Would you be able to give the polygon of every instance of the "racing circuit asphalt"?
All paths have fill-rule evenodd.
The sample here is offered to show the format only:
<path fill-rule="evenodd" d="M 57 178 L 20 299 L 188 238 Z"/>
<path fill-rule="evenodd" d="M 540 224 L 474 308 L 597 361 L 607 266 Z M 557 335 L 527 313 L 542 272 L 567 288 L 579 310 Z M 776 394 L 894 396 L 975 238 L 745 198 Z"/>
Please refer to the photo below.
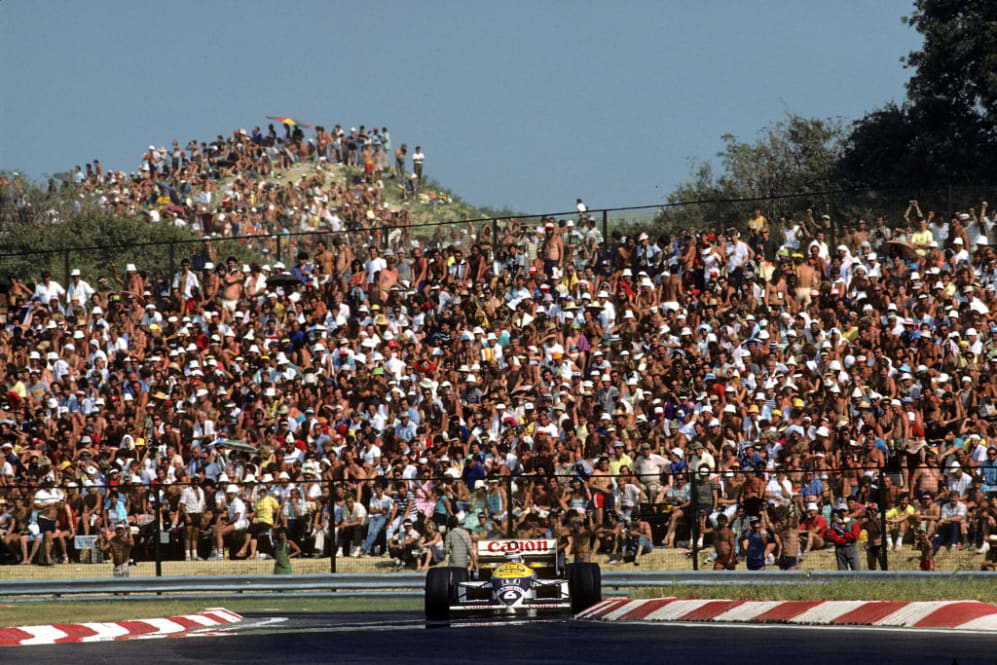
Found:
<path fill-rule="evenodd" d="M 99 663 L 103 665 L 169 665 L 275 663 L 292 665 L 322 663 L 472 663 L 476 665 L 506 665 L 519 663 L 582 664 L 692 663 L 732 665 L 773 665 L 796 662 L 858 665 L 866 663 L 913 663 L 933 665 L 984 663 L 991 665 L 997 660 L 997 635 L 890 630 L 764 626 L 629 624 L 575 621 L 569 618 L 504 621 L 467 621 L 444 626 L 427 626 L 420 612 L 385 612 L 381 613 L 356 613 L 246 614 L 244 623 L 213 636 L 150 639 L 82 644 L 1 648 L 1 662 L 40 665 L 64 665 L 68 663 Z"/>

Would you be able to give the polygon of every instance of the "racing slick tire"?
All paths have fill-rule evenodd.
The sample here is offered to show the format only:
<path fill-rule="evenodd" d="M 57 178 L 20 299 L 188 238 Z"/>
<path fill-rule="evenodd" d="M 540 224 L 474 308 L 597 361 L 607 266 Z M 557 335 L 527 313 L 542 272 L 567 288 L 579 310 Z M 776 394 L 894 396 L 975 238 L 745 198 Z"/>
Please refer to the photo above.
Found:
<path fill-rule="evenodd" d="M 437 621 L 445 621 L 450 619 L 450 607 L 457 597 L 457 583 L 468 580 L 468 570 L 458 567 L 430 568 L 427 574 L 425 588 L 425 612 L 427 619 Z"/>
<path fill-rule="evenodd" d="M 601 601 L 601 571 L 599 565 L 594 563 L 576 563 L 567 565 L 568 583 L 572 614 L 577 614 Z"/>

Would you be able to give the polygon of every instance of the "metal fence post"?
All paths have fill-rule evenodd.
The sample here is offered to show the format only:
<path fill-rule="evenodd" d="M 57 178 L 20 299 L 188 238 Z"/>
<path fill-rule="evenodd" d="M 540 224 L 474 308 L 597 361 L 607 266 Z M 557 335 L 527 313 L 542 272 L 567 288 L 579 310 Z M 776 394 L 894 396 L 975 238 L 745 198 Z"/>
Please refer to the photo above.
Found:
<path fill-rule="evenodd" d="M 880 468 L 878 472 L 879 494 L 879 513 L 881 534 L 880 557 L 881 570 L 888 570 L 887 526 L 886 516 L 887 508 L 887 492 L 885 482 L 885 474 L 883 468 Z"/>
<path fill-rule="evenodd" d="M 690 532 L 693 570 L 698 571 L 699 567 L 698 558 L 699 549 L 698 545 L 699 531 L 698 519 L 697 474 L 690 469 L 688 473 L 690 480 L 690 513 L 691 517 Z"/>
<path fill-rule="evenodd" d="M 63 254 L 63 264 L 64 274 L 63 276 L 64 280 L 62 283 L 68 286 L 70 283 L 70 274 L 71 270 L 70 265 L 70 250 L 66 249 Z"/>
<path fill-rule="evenodd" d="M 175 242 L 171 241 L 168 247 L 169 251 L 168 253 L 169 259 L 169 279 L 173 279 L 172 278 L 176 271 L 175 266 Z"/>
<path fill-rule="evenodd" d="M 276 249 L 275 254 L 276 258 L 276 262 L 282 261 L 281 254 L 282 256 L 282 247 L 281 234 L 279 233 L 275 235 L 276 245 Z"/>
<path fill-rule="evenodd" d="M 514 538 L 514 536 L 512 502 L 511 498 L 513 494 L 512 485 L 512 474 L 506 476 L 506 505 L 504 506 L 506 513 L 506 520 L 507 524 L 506 531 L 506 537 L 510 539 Z"/>
<path fill-rule="evenodd" d="M 602 230 L 603 242 L 607 242 L 609 237 L 608 230 L 608 212 L 605 208 L 602 211 Z"/>
<path fill-rule="evenodd" d="M 329 529 L 328 540 L 330 544 L 330 573 L 337 573 L 337 548 L 338 546 L 337 539 L 335 511 L 335 481 L 330 481 L 329 496 Z"/>
<path fill-rule="evenodd" d="M 156 577 L 162 577 L 162 558 L 161 553 L 162 515 L 161 506 L 163 489 L 158 486 L 155 496 L 155 507 L 156 511 L 155 520 L 155 541 L 154 545 L 155 561 L 155 571 Z"/>

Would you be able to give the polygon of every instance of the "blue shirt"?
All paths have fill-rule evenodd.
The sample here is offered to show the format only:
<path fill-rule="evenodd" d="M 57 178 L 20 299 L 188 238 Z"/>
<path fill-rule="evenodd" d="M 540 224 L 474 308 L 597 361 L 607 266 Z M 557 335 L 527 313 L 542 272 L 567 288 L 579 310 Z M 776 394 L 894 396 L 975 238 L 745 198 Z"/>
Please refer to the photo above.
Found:
<path fill-rule="evenodd" d="M 416 425 L 410 421 L 406 424 L 400 423 L 395 426 L 395 435 L 399 438 L 407 442 L 412 441 L 416 435 Z"/>
<path fill-rule="evenodd" d="M 997 488 L 997 461 L 988 459 L 979 466 L 983 477 L 984 483 L 988 489 L 992 489 Z"/>
<path fill-rule="evenodd" d="M 756 530 L 750 528 L 747 537 L 748 545 L 746 554 L 746 558 L 750 561 L 755 562 L 764 562 L 765 558 L 765 544 L 761 536 L 766 532 L 762 529 Z"/>
<path fill-rule="evenodd" d="M 815 476 L 813 480 L 809 483 L 805 482 L 801 485 L 800 495 L 804 497 L 809 496 L 822 496 L 823 492 L 823 486 L 821 481 Z"/>

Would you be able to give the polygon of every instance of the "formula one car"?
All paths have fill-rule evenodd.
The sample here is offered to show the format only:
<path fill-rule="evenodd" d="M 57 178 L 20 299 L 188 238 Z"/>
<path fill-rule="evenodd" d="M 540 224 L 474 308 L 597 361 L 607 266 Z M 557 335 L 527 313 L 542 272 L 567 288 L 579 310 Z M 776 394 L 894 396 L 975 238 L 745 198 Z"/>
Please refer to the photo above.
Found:
<path fill-rule="evenodd" d="M 577 613 L 601 601 L 601 572 L 598 564 L 588 563 L 568 564 L 562 572 L 558 564 L 557 541 L 552 539 L 530 540 L 484 540 L 477 543 L 478 567 L 477 579 L 471 579 L 467 569 L 455 567 L 432 568 L 428 571 L 425 589 L 425 612 L 428 620 L 445 621 L 455 615 L 494 614 L 512 615 L 570 611 Z"/>

